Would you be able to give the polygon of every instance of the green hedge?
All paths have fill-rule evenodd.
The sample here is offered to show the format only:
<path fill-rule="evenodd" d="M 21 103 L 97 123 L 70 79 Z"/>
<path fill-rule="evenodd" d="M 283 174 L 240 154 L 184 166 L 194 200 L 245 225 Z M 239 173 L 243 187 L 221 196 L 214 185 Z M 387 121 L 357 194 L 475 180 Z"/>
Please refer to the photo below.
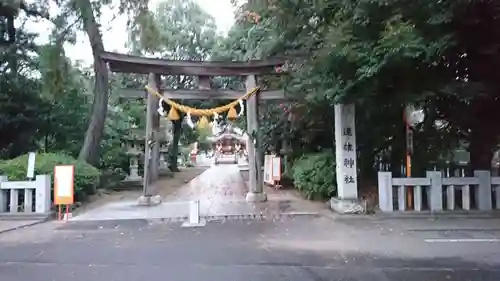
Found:
<path fill-rule="evenodd" d="M 326 199 L 335 195 L 336 191 L 336 176 L 335 157 L 331 150 L 326 150 L 322 152 L 306 154 L 302 156 L 294 162 L 291 173 L 294 185 L 297 189 L 303 193 L 306 198 L 316 200 Z"/>
<path fill-rule="evenodd" d="M 44 154 L 36 154 L 35 175 L 50 174 L 53 181 L 53 172 L 56 165 L 75 165 L 75 200 L 79 201 L 84 200 L 87 195 L 94 192 L 99 182 L 100 173 L 99 170 L 83 161 L 79 161 L 70 156 L 63 154 L 46 153 Z M 28 160 L 28 155 L 23 155 L 16 158 L 9 160 L 0 161 L 0 175 L 7 175 L 9 180 L 26 180 L 26 176 Z"/>

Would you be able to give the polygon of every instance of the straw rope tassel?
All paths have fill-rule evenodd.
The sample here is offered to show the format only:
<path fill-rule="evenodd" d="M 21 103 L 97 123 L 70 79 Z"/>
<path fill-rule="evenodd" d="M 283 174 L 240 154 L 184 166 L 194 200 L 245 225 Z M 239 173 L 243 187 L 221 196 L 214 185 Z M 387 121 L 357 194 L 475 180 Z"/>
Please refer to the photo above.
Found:
<path fill-rule="evenodd" d="M 234 107 L 231 107 L 228 112 L 227 117 L 229 119 L 233 120 L 237 118 L 237 113 Z"/>
<path fill-rule="evenodd" d="M 168 115 L 168 119 L 172 120 L 170 121 L 175 121 L 180 119 L 180 118 L 179 114 L 174 106 L 171 106 L 171 110 L 170 108 Z"/>
<path fill-rule="evenodd" d="M 208 120 L 206 116 L 202 116 L 199 122 L 198 123 L 198 128 L 202 129 L 206 128 L 209 124 Z"/>

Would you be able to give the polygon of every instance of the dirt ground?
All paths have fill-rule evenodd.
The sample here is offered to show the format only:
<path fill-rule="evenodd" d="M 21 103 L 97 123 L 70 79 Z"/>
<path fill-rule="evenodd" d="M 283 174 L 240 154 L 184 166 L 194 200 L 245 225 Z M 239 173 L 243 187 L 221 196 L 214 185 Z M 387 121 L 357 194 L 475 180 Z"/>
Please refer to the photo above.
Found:
<path fill-rule="evenodd" d="M 127 190 L 121 191 L 105 190 L 101 190 L 96 194 L 91 196 L 89 200 L 72 212 L 75 214 L 82 213 L 88 210 L 96 208 L 110 202 L 125 200 L 137 199 L 142 193 L 142 188 L 137 190 Z M 208 167 L 191 167 L 189 168 L 182 168 L 180 172 L 175 173 L 173 178 L 163 178 L 158 181 L 159 195 L 163 198 L 171 194 L 208 169 Z"/>

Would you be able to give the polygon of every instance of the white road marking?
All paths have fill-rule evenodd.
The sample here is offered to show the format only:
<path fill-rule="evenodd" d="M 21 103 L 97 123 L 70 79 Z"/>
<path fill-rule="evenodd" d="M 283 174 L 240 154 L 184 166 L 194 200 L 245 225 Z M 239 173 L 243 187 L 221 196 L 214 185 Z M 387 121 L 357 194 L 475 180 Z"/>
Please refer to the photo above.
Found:
<path fill-rule="evenodd" d="M 500 238 L 496 238 L 486 239 L 476 238 L 478 239 L 424 239 L 425 242 L 430 243 L 449 243 L 472 242 L 493 242 L 500 243 Z"/>

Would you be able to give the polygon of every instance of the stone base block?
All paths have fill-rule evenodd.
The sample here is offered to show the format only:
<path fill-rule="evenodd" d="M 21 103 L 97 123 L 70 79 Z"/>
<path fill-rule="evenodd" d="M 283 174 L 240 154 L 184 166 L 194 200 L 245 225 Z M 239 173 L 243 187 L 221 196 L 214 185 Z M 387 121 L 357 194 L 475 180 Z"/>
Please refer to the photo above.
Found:
<path fill-rule="evenodd" d="M 165 177 L 172 178 L 174 176 L 172 171 L 170 169 L 166 168 L 167 169 L 160 169 L 159 172 L 159 177 Z"/>
<path fill-rule="evenodd" d="M 357 214 L 364 213 L 365 211 L 365 205 L 363 201 L 364 200 L 354 199 L 347 199 L 335 198 L 331 198 L 330 202 L 330 206 L 332 210 L 341 214 Z"/>
<path fill-rule="evenodd" d="M 242 166 L 238 165 L 239 172 L 240 171 L 247 171 L 249 170 L 249 166 L 247 165 L 240 165 Z"/>
<path fill-rule="evenodd" d="M 142 189 L 143 182 L 142 178 L 139 180 L 132 180 L 126 179 L 122 181 L 121 181 L 119 185 L 117 185 L 115 189 L 121 190 L 132 189 Z"/>
<path fill-rule="evenodd" d="M 183 223 L 182 223 L 181 227 L 187 227 L 185 228 L 192 227 L 202 227 L 206 226 L 206 220 L 200 219 L 201 220 L 197 223 L 194 223 L 187 221 Z"/>
<path fill-rule="evenodd" d="M 243 180 L 244 182 L 245 180 L 245 182 L 249 180 L 249 172 L 248 170 L 244 171 L 242 171 L 240 170 L 239 172 Z"/>
<path fill-rule="evenodd" d="M 138 205 L 141 206 L 155 206 L 161 204 L 162 201 L 161 196 L 157 195 L 153 195 L 155 196 L 140 196 L 138 199 Z"/>
<path fill-rule="evenodd" d="M 73 218 L 73 214 L 71 213 L 64 213 L 62 220 L 69 220 Z"/>
<path fill-rule="evenodd" d="M 246 201 L 249 202 L 263 202 L 267 201 L 267 196 L 265 192 L 258 193 L 254 192 L 248 192 L 246 196 Z"/>
<path fill-rule="evenodd" d="M 127 176 L 124 180 L 124 181 L 129 182 L 137 182 L 142 183 L 143 179 L 141 176 Z"/>

